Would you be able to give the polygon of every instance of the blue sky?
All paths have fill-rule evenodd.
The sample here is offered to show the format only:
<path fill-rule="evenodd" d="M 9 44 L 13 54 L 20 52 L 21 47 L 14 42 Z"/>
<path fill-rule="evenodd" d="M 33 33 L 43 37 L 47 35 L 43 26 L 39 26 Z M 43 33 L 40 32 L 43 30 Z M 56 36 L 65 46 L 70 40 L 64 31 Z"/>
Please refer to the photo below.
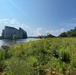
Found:
<path fill-rule="evenodd" d="M 75 26 L 76 28 L 76 0 L 0 0 L 0 35 L 2 31 L 2 30 L 6 24 L 8 26 L 17 27 L 15 28 L 21 27 L 25 30 L 27 31 L 28 35 L 28 36 L 33 35 L 37 36 L 40 35 L 47 35 L 45 34 L 50 33 L 54 35 L 58 35 L 63 32 L 66 31 L 67 31 L 74 28 Z"/>

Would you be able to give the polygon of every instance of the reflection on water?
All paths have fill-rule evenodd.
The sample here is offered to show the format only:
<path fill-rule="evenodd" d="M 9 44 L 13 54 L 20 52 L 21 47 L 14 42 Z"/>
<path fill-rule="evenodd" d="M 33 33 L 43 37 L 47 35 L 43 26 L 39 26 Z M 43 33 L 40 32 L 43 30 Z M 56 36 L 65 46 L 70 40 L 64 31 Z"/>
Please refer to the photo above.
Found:
<path fill-rule="evenodd" d="M 2 39 L 4 40 L 0 40 L 0 47 L 3 45 L 14 45 L 15 44 L 13 40 L 8 40 Z M 26 39 L 18 39 L 17 41 L 17 45 L 18 43 L 22 43 L 29 42 L 31 40 L 39 40 L 36 38 L 30 38 Z"/>

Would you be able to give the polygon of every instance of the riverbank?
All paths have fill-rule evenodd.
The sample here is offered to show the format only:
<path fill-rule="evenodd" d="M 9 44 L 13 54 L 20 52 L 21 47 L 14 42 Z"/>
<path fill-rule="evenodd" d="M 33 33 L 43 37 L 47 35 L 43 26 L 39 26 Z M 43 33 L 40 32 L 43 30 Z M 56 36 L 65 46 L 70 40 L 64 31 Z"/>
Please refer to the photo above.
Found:
<path fill-rule="evenodd" d="M 35 40 L 39 40 L 39 38 L 28 38 L 26 39 L 18 39 L 17 38 L 16 43 L 12 40 L 4 39 L 0 39 L 0 47 L 3 45 L 11 45 L 11 46 L 16 44 L 17 42 L 17 44 L 22 43 L 26 43 L 32 40 L 32 41 Z"/>
<path fill-rule="evenodd" d="M 22 44 L 18 44 L 7 49 L 8 50 L 2 49 L 0 51 L 0 62 L 1 60 L 0 64 L 1 65 L 0 67 L 0 71 L 2 71 L 2 73 L 9 75 L 31 75 L 29 74 L 34 75 L 76 75 L 76 38 L 47 38 L 45 39 L 33 41 L 30 41 L 26 43 Z"/>

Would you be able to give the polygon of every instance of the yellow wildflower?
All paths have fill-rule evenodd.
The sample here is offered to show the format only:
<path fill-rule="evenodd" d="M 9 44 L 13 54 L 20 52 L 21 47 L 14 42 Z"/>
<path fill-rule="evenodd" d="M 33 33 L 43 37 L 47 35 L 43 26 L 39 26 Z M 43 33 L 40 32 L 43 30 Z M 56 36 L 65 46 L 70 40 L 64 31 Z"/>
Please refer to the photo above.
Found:
<path fill-rule="evenodd" d="M 28 46 L 29 49 L 31 46 Z"/>
<path fill-rule="evenodd" d="M 51 72 L 54 74 L 55 74 L 55 71 Z"/>
<path fill-rule="evenodd" d="M 22 47 L 19 45 L 14 47 L 16 49 L 20 49 Z"/>
<path fill-rule="evenodd" d="M 21 48 L 20 44 L 19 46 L 18 44 L 17 48 Z"/>

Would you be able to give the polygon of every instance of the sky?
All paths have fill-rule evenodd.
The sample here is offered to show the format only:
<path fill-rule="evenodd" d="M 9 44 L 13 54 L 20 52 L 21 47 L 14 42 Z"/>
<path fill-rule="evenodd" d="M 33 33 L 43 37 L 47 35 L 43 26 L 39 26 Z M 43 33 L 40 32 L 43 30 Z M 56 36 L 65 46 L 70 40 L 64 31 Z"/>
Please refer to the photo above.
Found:
<path fill-rule="evenodd" d="M 75 26 L 76 28 L 76 0 L 0 0 L 0 36 L 2 32 L 2 28 L 3 30 L 5 26 L 9 26 L 16 27 L 18 29 L 20 27 L 21 27 L 27 32 L 28 36 L 32 36 L 47 35 L 47 33 L 50 33 L 57 36 L 61 33 L 69 30 L 74 28 Z"/>

